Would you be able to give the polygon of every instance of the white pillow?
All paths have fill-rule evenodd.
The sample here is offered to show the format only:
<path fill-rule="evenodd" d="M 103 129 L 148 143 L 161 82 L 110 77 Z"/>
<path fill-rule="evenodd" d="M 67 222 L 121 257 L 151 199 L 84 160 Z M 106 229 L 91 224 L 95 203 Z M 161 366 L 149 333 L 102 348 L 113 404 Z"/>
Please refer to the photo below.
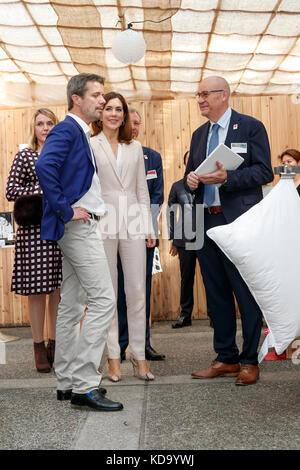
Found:
<path fill-rule="evenodd" d="M 207 234 L 236 266 L 261 309 L 269 329 L 274 339 L 274 346 L 277 354 L 281 354 L 300 333 L 300 198 L 295 187 L 293 179 L 281 179 L 268 195 L 259 203 L 254 206 L 230 224 L 209 229 Z"/>

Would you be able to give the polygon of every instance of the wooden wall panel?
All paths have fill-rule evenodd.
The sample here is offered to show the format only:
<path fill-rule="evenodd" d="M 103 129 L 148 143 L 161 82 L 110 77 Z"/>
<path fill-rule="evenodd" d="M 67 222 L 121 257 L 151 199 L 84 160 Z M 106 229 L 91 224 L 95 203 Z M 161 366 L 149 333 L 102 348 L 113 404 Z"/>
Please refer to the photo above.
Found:
<path fill-rule="evenodd" d="M 139 138 L 142 144 L 153 148 L 161 153 L 163 161 L 165 188 L 165 204 L 168 196 L 172 183 L 182 178 L 184 173 L 183 158 L 184 152 L 188 149 L 192 133 L 200 125 L 206 121 L 200 114 L 199 108 L 195 99 L 184 100 L 141 102 L 135 102 L 129 103 L 138 109 L 142 116 L 142 125 Z M 237 111 L 252 115 L 264 123 L 270 139 L 273 167 L 278 165 L 277 155 L 287 148 L 300 148 L 300 107 L 288 96 L 264 96 L 260 97 L 232 97 L 231 106 Z M 163 209 L 160 224 L 161 235 L 160 246 L 160 254 L 163 272 L 153 276 L 152 295 L 152 320 L 174 319 L 178 317 L 179 311 L 180 284 L 179 261 L 169 255 L 170 241 L 161 237 L 166 235 L 166 218 Z M 0 211 L 11 211 L 14 205 L 5 200 L 5 189 L 8 172 L 19 144 L 27 142 L 30 119 L 33 109 L 29 108 L 19 109 L 0 110 L 0 151 L 1 155 L 0 174 L 1 187 L 0 196 Z M 10 282 L 13 257 L 13 248 L 0 248 L 0 325 L 17 325 L 28 324 L 27 298 L 15 295 L 10 292 Z M 199 266 L 197 266 L 194 290 L 195 295 L 194 318 L 206 317 L 206 300 Z M 66 112 L 66 106 L 50 107 L 58 115 L 59 119 L 63 119 Z"/>

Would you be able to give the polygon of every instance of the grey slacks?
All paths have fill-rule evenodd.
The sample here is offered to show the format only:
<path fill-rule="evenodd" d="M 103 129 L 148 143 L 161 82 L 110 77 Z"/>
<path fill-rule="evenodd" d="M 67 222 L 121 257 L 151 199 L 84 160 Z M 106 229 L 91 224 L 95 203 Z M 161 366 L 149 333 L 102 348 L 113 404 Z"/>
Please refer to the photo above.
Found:
<path fill-rule="evenodd" d="M 71 221 L 66 224 L 64 235 L 58 242 L 63 254 L 63 280 L 61 288 L 61 299 L 58 310 L 56 339 L 55 368 L 58 390 L 72 389 L 74 393 L 86 393 L 98 387 L 101 380 L 101 375 L 98 370 L 115 310 L 116 302 L 108 264 L 104 249 L 98 222 L 90 218 L 87 222 L 79 221 Z M 80 323 L 87 302 L 88 308 L 80 330 Z"/>

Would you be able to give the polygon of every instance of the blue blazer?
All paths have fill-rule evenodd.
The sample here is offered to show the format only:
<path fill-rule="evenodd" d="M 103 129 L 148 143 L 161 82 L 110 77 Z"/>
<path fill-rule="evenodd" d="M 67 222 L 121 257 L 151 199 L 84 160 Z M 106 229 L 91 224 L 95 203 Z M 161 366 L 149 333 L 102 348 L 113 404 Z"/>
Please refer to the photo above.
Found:
<path fill-rule="evenodd" d="M 227 172 L 227 182 L 219 187 L 219 194 L 224 216 L 227 222 L 230 223 L 243 213 L 262 199 L 262 185 L 269 183 L 273 180 L 269 142 L 267 134 L 264 125 L 259 121 L 253 117 L 237 113 L 233 109 L 226 139 L 224 144 L 230 148 L 232 143 L 247 143 L 247 152 L 239 154 L 244 158 L 244 161 L 238 169 Z M 186 177 L 190 172 L 195 170 L 206 157 L 206 151 L 210 122 L 208 121 L 194 132 L 192 136 L 189 158 L 185 174 L 185 188 L 190 191 L 186 181 Z M 194 192 L 195 196 L 194 203 L 203 203 L 203 195 L 204 185 L 200 183 L 197 190 Z"/>
<path fill-rule="evenodd" d="M 161 155 L 153 149 L 146 147 L 142 147 L 144 155 L 148 158 L 144 158 L 146 177 L 149 171 L 154 170 L 156 171 L 156 178 L 147 179 L 150 201 L 151 204 L 157 204 L 162 205 L 164 198 L 164 186 L 163 175 L 162 162 Z"/>
<path fill-rule="evenodd" d="M 44 146 L 36 164 L 36 172 L 43 191 L 43 216 L 41 226 L 41 238 L 47 240 L 58 240 L 63 236 L 66 223 L 72 218 L 74 213 L 71 206 L 85 194 L 90 188 L 95 169 L 92 161 L 92 157 L 90 148 L 84 132 L 80 125 L 70 116 L 66 116 L 65 120 L 57 124 L 49 133 L 46 139 Z"/>
<path fill-rule="evenodd" d="M 144 155 L 144 162 L 151 207 L 152 219 L 154 230 L 157 238 L 156 245 L 157 247 L 159 245 L 158 226 L 158 216 L 160 211 L 158 207 L 162 206 L 164 199 L 164 187 L 163 172 L 161 155 L 153 149 L 146 147 L 142 147 Z M 156 174 L 154 178 L 151 178 L 151 170 L 155 170 Z"/>

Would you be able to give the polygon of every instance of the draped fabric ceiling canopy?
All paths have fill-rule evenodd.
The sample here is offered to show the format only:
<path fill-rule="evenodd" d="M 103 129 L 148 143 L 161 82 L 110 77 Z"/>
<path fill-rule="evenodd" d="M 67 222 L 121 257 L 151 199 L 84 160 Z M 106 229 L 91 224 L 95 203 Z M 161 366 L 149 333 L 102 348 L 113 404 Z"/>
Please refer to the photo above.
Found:
<path fill-rule="evenodd" d="M 15 106 L 66 103 L 65 90 L 68 79 L 77 73 L 86 72 L 98 73 L 106 78 L 106 90 L 115 90 L 122 93 L 129 99 L 170 99 L 194 95 L 199 81 L 209 75 L 221 75 L 226 78 L 234 94 L 299 94 L 300 88 L 300 0 L 52 0 L 0 0 L 0 106 Z M 113 56 L 111 47 L 115 35 L 125 29 L 129 23 L 133 23 L 133 30 L 142 32 L 146 45 L 146 55 L 137 63 L 130 65 L 123 64 Z"/>

